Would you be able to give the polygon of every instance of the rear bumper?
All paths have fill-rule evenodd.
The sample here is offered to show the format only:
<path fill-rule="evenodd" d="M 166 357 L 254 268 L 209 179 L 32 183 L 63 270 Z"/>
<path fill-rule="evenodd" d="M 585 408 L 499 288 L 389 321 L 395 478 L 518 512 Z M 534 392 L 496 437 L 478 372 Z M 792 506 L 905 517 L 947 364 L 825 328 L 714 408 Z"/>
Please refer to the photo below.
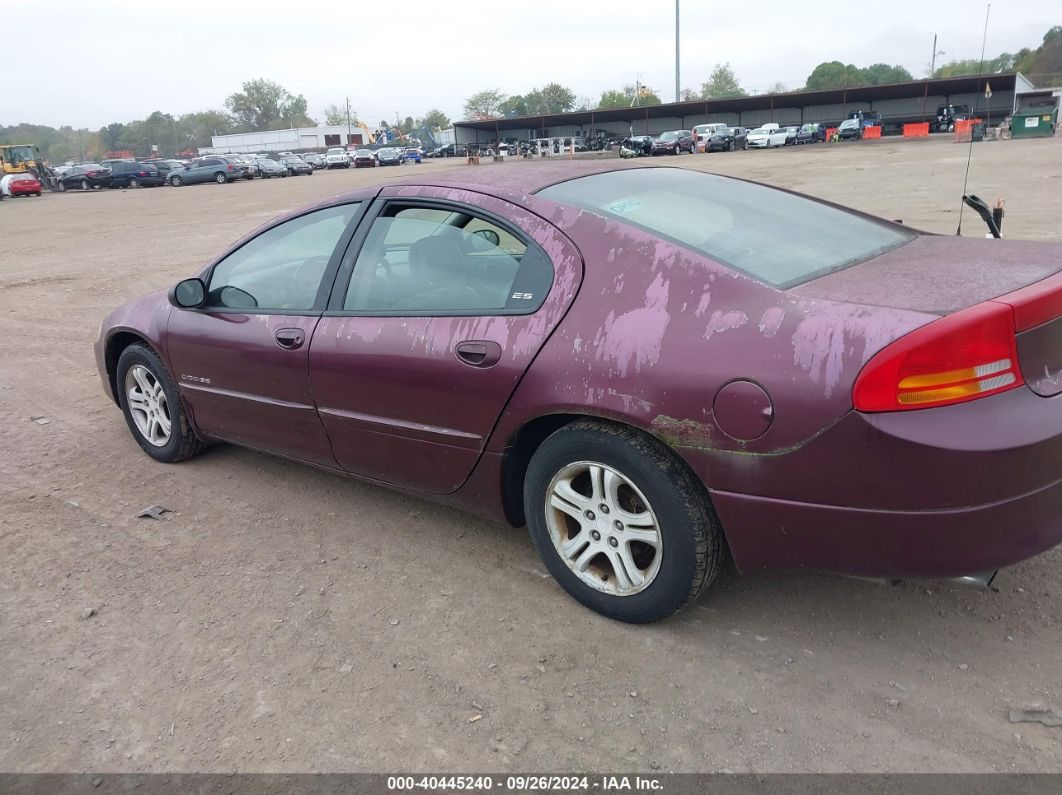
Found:
<path fill-rule="evenodd" d="M 884 578 L 930 577 L 935 578 L 956 577 L 1004 567 L 1044 552 L 1062 543 L 1062 479 L 1044 488 L 1013 499 L 966 508 L 934 511 L 886 511 L 819 505 L 713 491 L 713 501 L 724 527 L 741 528 L 738 535 L 728 534 L 737 564 L 743 570 L 809 569 Z"/>
<path fill-rule="evenodd" d="M 794 569 L 833 571 L 879 577 L 951 577 L 1003 567 L 1042 552 L 1062 542 L 1062 394 L 1044 398 L 1023 387 L 969 403 L 917 411 L 865 414 L 852 411 L 804 445 L 774 454 L 679 450 L 711 491 L 737 565 L 741 570 Z"/>

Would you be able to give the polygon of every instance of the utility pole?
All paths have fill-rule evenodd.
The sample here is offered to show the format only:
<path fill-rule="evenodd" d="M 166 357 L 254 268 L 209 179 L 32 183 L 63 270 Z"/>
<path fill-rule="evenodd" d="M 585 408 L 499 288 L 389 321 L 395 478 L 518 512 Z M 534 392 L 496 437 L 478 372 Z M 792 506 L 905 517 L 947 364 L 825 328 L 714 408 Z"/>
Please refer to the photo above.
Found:
<path fill-rule="evenodd" d="M 937 50 L 938 34 L 934 33 L 933 40 L 933 50 L 931 58 L 930 78 L 933 78 L 935 71 L 935 63 L 937 55 L 944 55 L 946 52 Z"/>
<path fill-rule="evenodd" d="M 678 102 L 680 98 L 680 94 L 679 63 L 679 0 L 674 0 L 674 101 Z"/>
<path fill-rule="evenodd" d="M 346 99 L 346 110 L 348 133 L 347 144 L 349 144 L 351 139 L 351 126 L 350 103 L 350 99 L 348 96 Z"/>

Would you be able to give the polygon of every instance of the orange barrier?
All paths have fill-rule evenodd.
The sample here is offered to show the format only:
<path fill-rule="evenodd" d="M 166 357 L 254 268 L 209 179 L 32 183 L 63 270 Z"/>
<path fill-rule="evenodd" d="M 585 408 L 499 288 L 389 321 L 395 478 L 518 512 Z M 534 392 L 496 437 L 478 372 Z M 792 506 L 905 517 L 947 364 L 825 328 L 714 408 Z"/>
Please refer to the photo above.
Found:
<path fill-rule="evenodd" d="M 865 126 L 862 131 L 864 139 L 880 139 L 881 137 L 882 130 L 881 126 Z"/>
<path fill-rule="evenodd" d="M 826 138 L 826 142 L 830 142 L 832 140 L 834 133 L 837 133 L 838 128 L 827 128 L 825 132 Z"/>
<path fill-rule="evenodd" d="M 929 125 L 928 121 L 923 123 L 912 123 L 904 124 L 903 129 L 903 137 L 920 137 L 929 135 Z"/>
<path fill-rule="evenodd" d="M 968 133 L 973 124 L 982 122 L 982 120 L 978 118 L 955 121 L 954 132 L 958 134 L 963 133 Z"/>

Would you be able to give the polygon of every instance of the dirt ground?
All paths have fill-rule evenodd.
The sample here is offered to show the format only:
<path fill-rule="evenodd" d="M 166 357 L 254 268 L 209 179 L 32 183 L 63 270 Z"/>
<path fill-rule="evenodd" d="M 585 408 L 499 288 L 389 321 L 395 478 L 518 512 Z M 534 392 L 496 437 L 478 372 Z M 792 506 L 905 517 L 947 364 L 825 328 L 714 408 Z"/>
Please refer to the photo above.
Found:
<path fill-rule="evenodd" d="M 1008 708 L 1038 705 L 1062 709 L 1062 548 L 1002 572 L 995 592 L 981 593 L 931 581 L 888 587 L 827 575 L 724 576 L 694 607 L 668 622 L 643 628 L 613 623 L 577 606 L 546 575 L 523 532 L 260 454 L 222 445 L 179 467 L 157 464 L 140 452 L 98 381 L 91 348 L 104 315 L 125 300 L 174 283 L 248 229 L 287 209 L 353 186 L 454 165 L 428 162 L 395 169 L 327 172 L 304 178 L 238 184 L 47 195 L 0 204 L 0 518 L 0 770 L 6 771 L 720 771 L 1062 771 L 1062 728 L 1008 723 Z M 673 158 L 677 164 L 774 182 L 937 232 L 955 233 L 967 147 L 944 140 L 886 141 Z M 969 191 L 1008 200 L 1005 235 L 1062 240 L 1062 139 L 975 144 Z M 168 520 L 135 519 L 135 512 L 156 502 L 175 511 Z M 963 233 L 983 236 L 983 224 L 967 211 Z M 535 168 L 523 162 L 479 168 Z"/>

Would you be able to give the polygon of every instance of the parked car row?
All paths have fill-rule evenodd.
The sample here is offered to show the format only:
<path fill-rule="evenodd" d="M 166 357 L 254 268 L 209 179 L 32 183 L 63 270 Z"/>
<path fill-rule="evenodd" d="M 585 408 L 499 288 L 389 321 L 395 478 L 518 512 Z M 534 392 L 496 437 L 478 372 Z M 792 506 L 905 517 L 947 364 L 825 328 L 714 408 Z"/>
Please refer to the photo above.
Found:
<path fill-rule="evenodd" d="M 59 192 L 74 189 L 86 190 L 119 187 L 125 188 L 156 187 L 165 184 L 165 177 L 156 164 L 144 162 L 121 160 L 117 161 L 111 160 L 101 164 L 89 163 L 67 169 L 58 177 L 57 186 Z"/>
<path fill-rule="evenodd" d="M 398 165 L 409 162 L 420 163 L 423 157 L 428 156 L 418 147 L 384 146 L 376 149 L 360 148 L 353 151 L 349 151 L 341 147 L 330 148 L 325 155 L 326 167 L 330 169 L 335 168 L 355 168 L 394 165 Z"/>

